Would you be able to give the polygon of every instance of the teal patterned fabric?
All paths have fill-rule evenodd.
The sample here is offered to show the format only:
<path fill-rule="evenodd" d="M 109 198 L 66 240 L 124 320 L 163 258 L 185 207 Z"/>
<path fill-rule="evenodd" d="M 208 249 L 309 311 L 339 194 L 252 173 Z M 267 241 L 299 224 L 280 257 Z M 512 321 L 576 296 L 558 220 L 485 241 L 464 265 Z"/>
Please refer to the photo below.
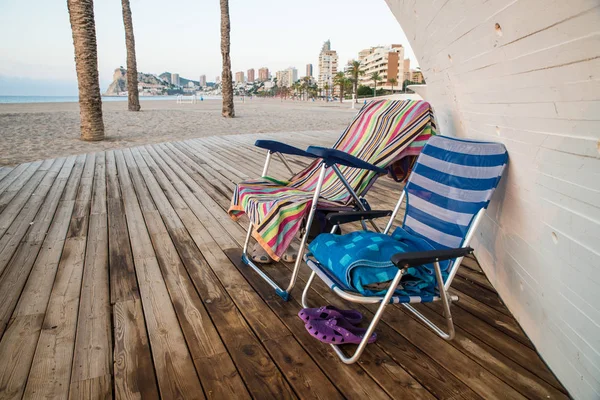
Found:
<path fill-rule="evenodd" d="M 391 281 L 399 270 L 390 261 L 392 255 L 401 252 L 424 251 L 435 249 L 430 243 L 423 239 L 410 234 L 400 227 L 390 236 L 384 234 L 366 231 L 358 231 L 343 235 L 327 234 L 321 234 L 310 243 L 309 249 L 315 259 L 344 285 L 364 295 L 371 296 L 384 294 L 385 290 L 372 291 L 367 286 L 373 284 Z M 402 278 L 401 285 L 396 292 L 398 295 L 415 296 L 434 294 L 436 283 L 433 265 L 429 264 L 417 267 L 410 268 Z M 444 272 L 448 269 L 449 261 L 440 264 Z"/>

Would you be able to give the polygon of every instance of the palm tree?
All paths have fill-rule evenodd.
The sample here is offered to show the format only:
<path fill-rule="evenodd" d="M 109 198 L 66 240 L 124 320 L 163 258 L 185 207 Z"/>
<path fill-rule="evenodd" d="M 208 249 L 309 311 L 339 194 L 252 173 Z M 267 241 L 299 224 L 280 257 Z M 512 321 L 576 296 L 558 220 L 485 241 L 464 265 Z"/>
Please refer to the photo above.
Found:
<path fill-rule="evenodd" d="M 360 76 L 364 75 L 364 71 L 360 69 L 361 64 L 360 61 L 352 60 L 349 64 L 348 72 L 350 76 L 350 80 L 352 81 L 353 85 L 353 90 L 355 97 L 355 102 L 358 103 L 358 96 L 357 92 L 359 80 Z"/>
<path fill-rule="evenodd" d="M 334 77 L 334 79 L 333 83 L 339 87 L 340 93 L 340 103 L 344 101 L 343 100 L 344 91 L 347 79 L 345 76 L 344 72 L 339 71 Z"/>
<path fill-rule="evenodd" d="M 302 84 L 304 91 L 306 97 L 305 100 L 308 101 L 308 93 L 311 81 L 311 77 L 307 76 L 306 76 L 302 78 Z"/>
<path fill-rule="evenodd" d="M 129 111 L 139 111 L 141 107 L 139 101 L 137 64 L 136 60 L 135 43 L 131 12 L 129 0 L 122 0 L 122 9 L 125 32 L 125 37 L 127 56 L 127 77 L 128 99 L 128 107 Z"/>
<path fill-rule="evenodd" d="M 394 93 L 394 86 L 397 85 L 398 82 L 396 78 L 392 78 L 388 79 L 389 84 L 390 82 L 392 94 Z"/>
<path fill-rule="evenodd" d="M 352 83 L 351 79 L 346 78 L 345 81 L 344 88 L 344 92 L 347 93 L 352 93 L 353 85 L 353 81 Z"/>
<path fill-rule="evenodd" d="M 323 87 L 324 91 L 325 91 L 325 95 L 326 101 L 329 101 L 329 92 L 328 92 L 330 88 L 330 85 L 327 83 L 325 83 Z"/>
<path fill-rule="evenodd" d="M 223 101 L 222 110 L 222 116 L 228 118 L 232 118 L 235 116 L 234 105 L 234 98 L 232 80 L 230 52 L 230 21 L 228 0 L 220 0 L 221 20 L 221 42 L 222 64 L 222 97 Z"/>
<path fill-rule="evenodd" d="M 78 79 L 81 134 L 81 139 L 88 141 L 104 140 L 104 126 L 102 116 L 102 102 L 100 92 L 98 73 L 97 50 L 93 4 L 93 0 L 67 0 L 74 47 L 77 78 Z"/>
<path fill-rule="evenodd" d="M 377 82 L 381 81 L 383 79 L 378 72 L 373 72 L 370 76 L 371 80 L 373 80 L 374 84 L 374 93 L 373 97 L 377 96 L 376 95 Z"/>

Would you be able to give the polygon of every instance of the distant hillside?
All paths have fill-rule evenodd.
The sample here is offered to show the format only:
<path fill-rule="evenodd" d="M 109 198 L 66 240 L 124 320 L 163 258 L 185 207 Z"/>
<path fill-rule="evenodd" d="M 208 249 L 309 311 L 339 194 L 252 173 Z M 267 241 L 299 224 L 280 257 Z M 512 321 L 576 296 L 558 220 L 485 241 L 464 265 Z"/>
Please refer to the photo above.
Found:
<path fill-rule="evenodd" d="M 180 82 L 180 86 L 187 86 L 189 82 L 193 82 L 195 86 L 200 86 L 198 81 L 191 80 L 181 77 L 179 78 Z M 162 80 L 170 81 L 171 76 L 171 73 L 169 72 L 165 72 L 161 74 L 159 76 Z"/>
<path fill-rule="evenodd" d="M 114 70 L 113 81 L 109 86 L 104 95 L 117 95 L 120 93 L 127 91 L 127 70 L 121 67 Z M 138 73 L 138 82 L 147 84 L 165 86 L 163 87 L 168 88 L 169 84 L 164 80 L 159 78 L 152 74 Z"/>

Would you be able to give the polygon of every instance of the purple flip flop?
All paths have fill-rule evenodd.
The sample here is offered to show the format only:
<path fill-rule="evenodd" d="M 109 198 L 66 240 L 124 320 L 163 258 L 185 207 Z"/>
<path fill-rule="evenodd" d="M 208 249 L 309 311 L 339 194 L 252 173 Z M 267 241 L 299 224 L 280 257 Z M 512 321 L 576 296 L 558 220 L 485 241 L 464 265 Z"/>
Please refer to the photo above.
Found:
<path fill-rule="evenodd" d="M 305 326 L 308 332 L 314 337 L 323 343 L 332 344 L 359 344 L 366 333 L 367 329 L 356 327 L 344 319 L 332 318 L 327 320 L 315 320 L 308 323 Z M 377 337 L 376 333 L 373 333 L 367 343 L 372 343 L 376 341 Z"/>
<path fill-rule="evenodd" d="M 351 324 L 359 324 L 363 317 L 361 313 L 355 310 L 341 310 L 333 306 L 329 305 L 316 308 L 304 308 L 299 311 L 298 315 L 305 323 L 316 320 L 325 320 L 333 318 L 338 318 L 347 320 Z"/>

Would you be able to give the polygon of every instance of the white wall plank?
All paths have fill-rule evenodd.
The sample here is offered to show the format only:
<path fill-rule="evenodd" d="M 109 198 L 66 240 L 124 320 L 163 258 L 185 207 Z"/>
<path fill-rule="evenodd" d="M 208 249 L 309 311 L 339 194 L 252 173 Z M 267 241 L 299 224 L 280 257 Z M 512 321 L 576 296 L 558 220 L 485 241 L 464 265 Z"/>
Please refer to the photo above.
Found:
<path fill-rule="evenodd" d="M 600 398 L 600 3 L 596 0 L 449 0 L 385 0 L 409 39 L 427 81 L 427 100 L 432 102 L 441 134 L 502 142 L 510 153 L 509 166 L 474 240 L 478 258 L 491 281 L 544 358 L 575 399 Z"/>

